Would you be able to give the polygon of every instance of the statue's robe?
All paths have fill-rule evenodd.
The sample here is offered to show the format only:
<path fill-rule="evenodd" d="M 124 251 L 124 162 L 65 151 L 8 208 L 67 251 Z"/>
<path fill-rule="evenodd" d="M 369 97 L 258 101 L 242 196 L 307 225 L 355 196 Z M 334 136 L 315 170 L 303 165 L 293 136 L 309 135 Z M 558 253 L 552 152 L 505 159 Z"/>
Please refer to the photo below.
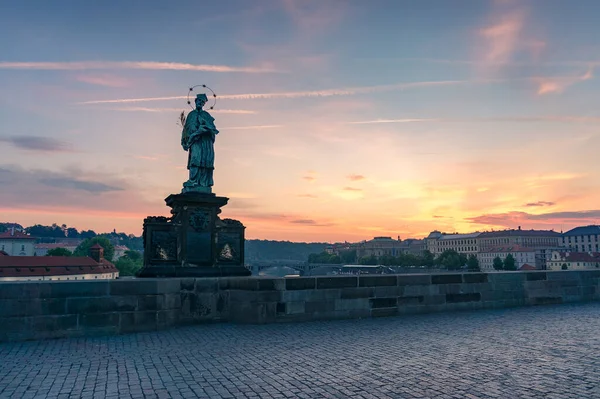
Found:
<path fill-rule="evenodd" d="M 214 163 L 214 145 L 215 137 L 218 132 L 214 124 L 214 118 L 207 112 L 203 110 L 193 110 L 188 115 L 182 133 L 182 145 L 184 149 L 188 150 L 188 162 L 187 167 L 190 172 L 189 181 L 183 185 L 190 188 L 199 186 L 202 187 L 210 187 L 214 185 L 213 177 Z"/>

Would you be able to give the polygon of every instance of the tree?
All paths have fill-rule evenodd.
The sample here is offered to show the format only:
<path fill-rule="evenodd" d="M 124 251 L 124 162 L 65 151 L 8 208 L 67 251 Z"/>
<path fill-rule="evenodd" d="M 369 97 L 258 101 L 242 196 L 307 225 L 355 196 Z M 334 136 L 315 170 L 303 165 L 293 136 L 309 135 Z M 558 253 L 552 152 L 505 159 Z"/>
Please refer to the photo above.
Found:
<path fill-rule="evenodd" d="M 376 265 L 378 264 L 378 260 L 376 256 L 372 255 L 367 257 L 366 256 L 359 259 L 359 264 L 362 265 Z"/>
<path fill-rule="evenodd" d="M 79 237 L 79 233 L 77 229 L 75 228 L 67 228 L 67 233 L 66 233 L 68 238 L 77 238 Z"/>
<path fill-rule="evenodd" d="M 349 250 L 345 251 L 341 251 L 340 254 L 341 260 L 343 264 L 352 264 L 356 262 L 356 250 Z"/>
<path fill-rule="evenodd" d="M 92 230 L 88 230 L 86 231 L 81 231 L 79 235 L 80 235 L 80 238 L 86 239 L 95 237 L 98 235 Z"/>
<path fill-rule="evenodd" d="M 142 260 L 142 255 L 140 252 L 132 250 L 126 250 L 123 256 L 135 262 L 143 261 Z"/>
<path fill-rule="evenodd" d="M 420 266 L 422 263 L 422 259 L 419 257 L 413 254 L 409 253 L 405 253 L 398 257 L 402 260 L 398 263 L 406 267 L 411 267 Z"/>
<path fill-rule="evenodd" d="M 480 271 L 480 267 L 479 262 L 477 258 L 474 254 L 470 254 L 467 261 L 467 266 L 469 271 Z"/>
<path fill-rule="evenodd" d="M 432 252 L 428 250 L 424 250 L 421 259 L 421 265 L 423 266 L 432 267 L 434 264 L 434 256 Z"/>
<path fill-rule="evenodd" d="M 74 251 L 74 256 L 89 256 L 90 249 L 93 245 L 98 244 L 103 247 L 104 251 L 104 258 L 111 262 L 114 255 L 114 247 L 106 237 L 97 237 L 99 236 L 87 239 L 80 244 Z"/>
<path fill-rule="evenodd" d="M 48 250 L 46 256 L 72 256 L 73 254 L 72 252 L 65 248 L 59 247 Z"/>
<path fill-rule="evenodd" d="M 509 271 L 515 271 L 517 270 L 515 260 L 512 254 L 508 254 L 505 259 L 503 263 L 504 263 L 504 270 Z"/>
<path fill-rule="evenodd" d="M 450 249 L 445 251 L 436 259 L 436 263 L 449 270 L 456 270 L 461 268 L 466 262 L 466 257 L 460 254 L 454 250 Z"/>
<path fill-rule="evenodd" d="M 498 256 L 494 258 L 493 263 L 493 268 L 496 270 L 503 270 L 504 266 L 502 259 Z"/>
<path fill-rule="evenodd" d="M 378 263 L 385 266 L 390 266 L 396 263 L 396 259 L 394 256 L 388 255 L 383 255 L 378 258 Z"/>
<path fill-rule="evenodd" d="M 562 270 L 568 270 L 568 265 L 565 263 L 563 263 L 561 267 Z"/>
<path fill-rule="evenodd" d="M 140 270 L 142 266 L 141 260 L 136 262 L 124 256 L 119 259 L 115 264 L 115 266 L 119 271 L 120 276 L 134 276 L 138 270 Z"/>
<path fill-rule="evenodd" d="M 334 254 L 330 254 L 324 251 L 317 254 L 310 254 L 308 257 L 308 263 L 323 264 L 341 264 L 342 262 L 340 256 Z"/>
<path fill-rule="evenodd" d="M 6 226 L 7 225 L 5 225 L 1 223 L 0 224 L 0 233 L 3 233 L 7 231 L 8 230 Z"/>

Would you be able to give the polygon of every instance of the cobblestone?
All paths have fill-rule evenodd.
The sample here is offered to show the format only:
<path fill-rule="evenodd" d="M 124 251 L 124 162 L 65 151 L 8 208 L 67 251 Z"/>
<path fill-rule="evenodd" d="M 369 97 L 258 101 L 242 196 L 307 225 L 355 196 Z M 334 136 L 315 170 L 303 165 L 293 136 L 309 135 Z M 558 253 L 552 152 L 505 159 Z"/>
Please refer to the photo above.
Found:
<path fill-rule="evenodd" d="M 366 399 L 402 398 L 469 399 L 600 398 L 600 303 L 582 304 L 357 320 L 266 325 L 202 325 L 157 332 L 118 336 L 0 344 L 0 398 L 343 398 Z"/>

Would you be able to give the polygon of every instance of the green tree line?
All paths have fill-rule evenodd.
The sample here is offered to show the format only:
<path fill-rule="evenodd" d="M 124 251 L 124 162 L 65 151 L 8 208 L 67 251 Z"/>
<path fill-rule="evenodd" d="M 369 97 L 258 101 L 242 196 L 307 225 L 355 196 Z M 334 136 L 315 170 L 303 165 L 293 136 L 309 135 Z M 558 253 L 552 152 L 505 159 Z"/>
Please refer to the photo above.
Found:
<path fill-rule="evenodd" d="M 385 255 L 377 257 L 372 255 L 364 257 L 356 258 L 356 251 L 349 251 L 341 252 L 340 255 L 330 254 L 323 252 L 310 254 L 308 258 L 308 263 L 337 264 L 348 264 L 357 263 L 361 265 L 382 265 L 386 266 L 419 267 L 438 267 L 450 270 L 458 270 L 466 267 L 470 270 L 480 270 L 479 262 L 476 256 L 472 254 L 468 256 L 451 249 L 445 251 L 436 258 L 431 252 L 427 250 L 423 251 L 421 255 L 416 255 L 407 253 L 403 253 L 397 256 Z"/>

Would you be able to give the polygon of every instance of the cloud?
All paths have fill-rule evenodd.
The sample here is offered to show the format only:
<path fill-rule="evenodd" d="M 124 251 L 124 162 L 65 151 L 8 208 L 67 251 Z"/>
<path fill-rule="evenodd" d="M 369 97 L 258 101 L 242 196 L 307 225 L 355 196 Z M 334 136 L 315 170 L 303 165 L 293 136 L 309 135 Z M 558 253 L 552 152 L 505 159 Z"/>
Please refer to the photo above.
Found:
<path fill-rule="evenodd" d="M 39 182 L 42 184 L 60 188 L 67 188 L 77 190 L 86 191 L 92 193 L 100 193 L 114 191 L 121 191 L 123 188 L 99 182 L 81 180 L 69 177 L 48 177 Z"/>
<path fill-rule="evenodd" d="M 365 180 L 365 176 L 357 174 L 353 174 L 348 176 L 348 179 L 352 181 L 360 181 Z"/>
<path fill-rule="evenodd" d="M 583 211 L 570 211 L 554 212 L 538 214 L 532 214 L 525 212 L 514 211 L 510 212 L 493 214 L 488 214 L 467 218 L 466 220 L 476 224 L 491 226 L 513 227 L 518 224 L 533 223 L 556 224 L 563 223 L 596 223 L 600 217 L 600 210 L 587 210 Z"/>
<path fill-rule="evenodd" d="M 376 124 L 397 123 L 406 123 L 421 122 L 425 122 L 436 121 L 436 119 L 376 119 L 378 120 L 358 121 L 352 122 L 348 122 L 348 124 Z"/>
<path fill-rule="evenodd" d="M 317 180 L 317 178 L 313 176 L 304 176 L 301 178 L 307 181 L 312 183 L 313 182 Z"/>
<path fill-rule="evenodd" d="M 555 93 L 560 93 L 564 92 L 567 88 L 575 84 L 588 80 L 593 79 L 593 68 L 590 68 L 586 73 L 580 76 L 574 77 L 556 78 L 546 77 L 542 77 L 534 78 L 534 82 L 538 85 L 537 94 L 539 95 L 543 95 Z"/>
<path fill-rule="evenodd" d="M 56 172 L 52 171 L 35 169 L 29 170 L 7 165 L 0 167 L 0 184 L 5 184 L 13 186 L 17 188 L 22 185 L 33 186 L 41 186 L 50 187 L 54 190 L 62 190 L 81 191 L 95 194 L 108 192 L 121 191 L 124 189 L 121 185 L 108 181 L 102 181 L 99 179 L 87 179 L 81 176 L 84 174 L 78 171 L 68 172 Z"/>
<path fill-rule="evenodd" d="M 0 138 L 0 142 L 7 142 L 20 149 L 29 151 L 46 152 L 73 152 L 74 150 L 70 144 L 53 138 L 38 136 L 29 136 L 12 136 L 4 138 Z"/>
<path fill-rule="evenodd" d="M 278 72 L 270 68 L 258 67 L 241 67 L 221 65 L 196 64 L 169 62 L 141 61 L 81 61 L 79 62 L 0 62 L 0 69 L 33 70 L 100 70 L 123 69 L 146 70 L 163 70 L 186 71 L 220 72 L 261 73 Z"/>
<path fill-rule="evenodd" d="M 131 86 L 132 82 L 125 78 L 113 75 L 105 74 L 86 74 L 84 75 L 79 75 L 75 77 L 77 81 L 94 85 L 118 88 Z"/>
<path fill-rule="evenodd" d="M 295 220 L 291 220 L 290 223 L 297 224 L 315 225 L 316 223 L 314 220 L 310 219 L 299 219 Z"/>
<path fill-rule="evenodd" d="M 319 227 L 328 227 L 336 225 L 333 223 L 319 223 L 314 220 L 310 219 L 296 219 L 294 220 L 289 220 L 291 221 L 288 223 L 297 224 L 308 226 Z"/>
<path fill-rule="evenodd" d="M 471 123 L 490 122 L 494 123 L 501 122 L 536 123 L 543 122 L 576 123 L 593 124 L 600 123 L 600 117 L 594 117 L 570 115 L 544 115 L 540 116 L 513 116 L 491 117 L 454 118 L 429 118 L 415 119 L 413 120 L 425 123 L 449 123 L 453 122 L 460 123 Z M 367 124 L 390 123 L 405 123 L 407 119 L 389 119 L 385 120 L 374 120 L 347 122 L 347 124 Z"/>
<path fill-rule="evenodd" d="M 226 127 L 220 128 L 220 130 L 256 130 L 265 129 L 280 128 L 285 127 L 282 125 L 249 125 L 251 126 L 246 126 Z"/>
<path fill-rule="evenodd" d="M 313 199 L 318 198 L 318 196 L 313 194 L 299 194 L 298 197 L 303 198 L 309 198 Z"/>
<path fill-rule="evenodd" d="M 79 228 L 90 228 L 102 231 L 111 231 L 115 227 L 140 234 L 143 219 L 148 215 L 166 215 L 167 211 L 162 200 L 168 193 L 147 183 L 134 187 L 118 176 L 73 168 L 69 170 L 53 171 L 41 169 L 27 169 L 12 165 L 0 165 L 0 187 L 10 187 L 10 189 L 0 189 L 0 213 L 29 224 L 40 223 L 48 224 L 58 220 Z"/>
<path fill-rule="evenodd" d="M 524 14 L 520 9 L 512 12 L 501 15 L 493 24 L 480 30 L 479 34 L 485 40 L 487 49 L 483 59 L 489 64 L 503 63 L 509 61 L 512 57 L 516 49 L 519 42 L 519 36 L 524 24 Z"/>
<path fill-rule="evenodd" d="M 344 186 L 343 191 L 352 192 L 362 192 L 363 190 L 359 188 L 349 187 L 345 187 Z"/>
<path fill-rule="evenodd" d="M 504 62 L 496 62 L 497 65 L 521 67 L 527 67 L 531 66 L 542 67 L 563 67 L 567 66 L 578 67 L 600 67 L 600 60 L 593 60 L 589 61 L 581 60 L 573 60 L 555 61 L 511 60 Z M 432 58 L 402 58 L 401 61 L 412 61 L 447 64 L 466 65 L 478 66 L 486 63 L 486 60 L 476 59 L 454 59 Z M 529 47 L 536 47 L 538 48 L 543 47 L 539 44 L 536 45 L 532 42 Z"/>
<path fill-rule="evenodd" d="M 538 202 L 528 203 L 523 206 L 528 207 L 538 207 L 551 206 L 555 205 L 555 202 L 543 201 L 536 201 Z"/>
<path fill-rule="evenodd" d="M 477 81 L 469 80 L 447 80 L 443 81 L 423 81 L 409 82 L 385 85 L 356 87 L 306 91 L 263 93 L 230 94 L 222 95 L 218 95 L 218 99 L 240 100 L 261 99 L 286 99 L 315 97 L 349 96 L 359 94 L 364 94 L 400 90 L 413 88 L 460 85 L 467 84 L 492 82 L 481 80 Z M 178 100 L 186 100 L 188 96 L 164 96 L 160 97 L 128 98 L 124 99 L 92 100 L 77 103 L 83 105 L 114 103 L 128 103 L 157 101 Z"/>
<path fill-rule="evenodd" d="M 155 113 L 180 112 L 183 110 L 180 108 L 163 108 L 141 107 L 120 107 L 116 108 L 104 108 L 111 111 L 130 112 L 146 112 Z M 235 109 L 215 109 L 210 111 L 211 114 L 256 114 L 256 111 L 249 110 Z"/>

